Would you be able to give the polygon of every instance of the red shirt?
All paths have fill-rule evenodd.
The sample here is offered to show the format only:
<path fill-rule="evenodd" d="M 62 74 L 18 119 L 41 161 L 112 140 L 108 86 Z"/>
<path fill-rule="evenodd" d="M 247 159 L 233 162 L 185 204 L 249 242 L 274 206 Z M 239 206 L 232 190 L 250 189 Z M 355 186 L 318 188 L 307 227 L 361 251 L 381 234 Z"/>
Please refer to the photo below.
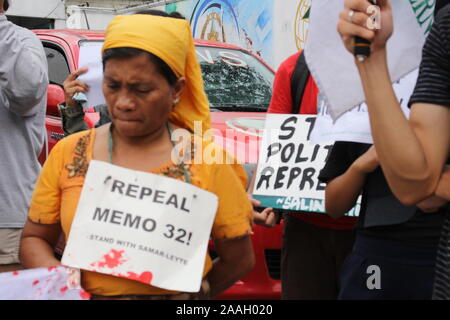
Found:
<path fill-rule="evenodd" d="M 267 113 L 292 114 L 292 109 L 291 80 L 297 60 L 301 52 L 299 52 L 287 58 L 279 67 L 274 78 L 273 92 L 269 108 Z M 337 219 L 331 219 L 328 215 L 316 213 L 304 212 L 291 212 L 289 214 L 294 215 L 301 220 L 319 227 L 338 230 L 345 230 L 352 229 L 357 219 L 353 217 L 344 217 Z M 317 101 L 318 89 L 312 77 L 310 77 L 307 82 L 299 110 L 299 114 L 317 114 Z"/>

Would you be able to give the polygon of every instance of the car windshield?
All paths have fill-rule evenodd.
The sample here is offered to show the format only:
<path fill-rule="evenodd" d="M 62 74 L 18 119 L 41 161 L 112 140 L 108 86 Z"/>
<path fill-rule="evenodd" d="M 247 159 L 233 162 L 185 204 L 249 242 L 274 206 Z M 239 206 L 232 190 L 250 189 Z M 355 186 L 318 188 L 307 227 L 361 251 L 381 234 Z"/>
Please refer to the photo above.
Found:
<path fill-rule="evenodd" d="M 235 111 L 258 112 L 265 112 L 269 105 L 272 92 L 272 86 L 274 77 L 274 73 L 260 61 L 252 55 L 240 50 L 216 47 L 204 46 L 196 46 L 197 55 L 202 71 L 205 90 L 207 94 L 212 111 Z M 103 41 L 81 40 L 79 46 L 98 46 L 102 45 Z"/>
<path fill-rule="evenodd" d="M 258 111 L 265 112 L 269 105 L 272 92 L 272 85 L 274 76 L 273 72 L 257 59 L 249 54 L 239 50 L 227 49 L 215 47 L 197 46 L 196 48 L 197 54 L 202 70 L 206 92 L 208 96 L 210 104 L 213 109 L 217 109 L 225 111 Z"/>

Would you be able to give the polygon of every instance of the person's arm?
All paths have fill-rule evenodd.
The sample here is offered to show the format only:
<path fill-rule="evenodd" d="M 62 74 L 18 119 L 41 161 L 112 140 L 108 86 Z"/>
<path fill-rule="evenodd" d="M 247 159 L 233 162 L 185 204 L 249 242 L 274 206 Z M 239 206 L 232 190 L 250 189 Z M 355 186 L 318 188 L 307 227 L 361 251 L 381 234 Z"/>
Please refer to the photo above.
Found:
<path fill-rule="evenodd" d="M 74 95 L 78 93 L 86 93 L 90 88 L 83 82 L 77 79 L 77 77 L 87 72 L 89 68 L 80 68 L 69 75 L 63 83 L 63 85 L 65 96 L 65 102 L 60 104 L 58 108 L 62 118 L 62 128 L 66 136 L 77 132 L 89 129 L 88 125 L 85 123 L 84 118 L 85 113 L 82 106 L 78 102 L 73 99 Z"/>
<path fill-rule="evenodd" d="M 207 279 L 210 286 L 210 296 L 215 297 L 233 285 L 237 281 L 241 279 L 251 271 L 255 265 L 255 261 L 252 244 L 250 236 L 244 236 L 243 238 L 224 240 L 214 240 L 214 246 L 218 256 L 213 262 L 213 268 L 208 274 Z"/>
<path fill-rule="evenodd" d="M 19 255 L 22 266 L 26 268 L 36 268 L 57 266 L 61 264 L 60 261 L 55 258 L 54 253 L 54 249 L 61 233 L 61 229 L 60 224 L 43 224 L 35 223 L 29 220 L 28 219 L 22 232 Z"/>
<path fill-rule="evenodd" d="M 1 88 L 0 93 L 1 105 L 20 116 L 31 116 L 38 112 L 38 108 L 43 106 L 39 102 L 44 99 L 47 91 L 48 81 L 48 74 L 46 56 L 42 45 L 38 38 L 31 32 L 18 27 L 3 19 L 0 23 L 0 37 L 1 41 L 0 48 L 0 84 Z"/>
<path fill-rule="evenodd" d="M 450 109 L 445 107 L 419 103 L 412 106 L 409 122 L 402 112 L 391 85 L 385 62 L 382 64 L 375 61 L 377 59 L 386 59 L 378 56 L 359 67 L 368 106 L 373 137 L 384 173 L 391 189 L 398 199 L 407 205 L 414 205 L 434 193 L 449 152 L 450 137 L 449 133 L 450 115 Z"/>
<path fill-rule="evenodd" d="M 450 166 L 447 166 L 442 174 L 438 184 L 438 186 L 435 193 L 436 195 L 437 196 L 450 201 Z"/>
<path fill-rule="evenodd" d="M 434 195 L 418 203 L 417 206 L 420 210 L 426 213 L 432 213 L 439 212 L 440 209 L 448 203 L 448 202 L 449 201 L 444 198 Z"/>
<path fill-rule="evenodd" d="M 61 116 L 62 122 L 62 128 L 66 136 L 70 135 L 77 132 L 89 129 L 88 125 L 85 123 L 84 118 L 85 114 L 81 105 L 69 107 L 64 103 L 58 104 L 58 109 Z"/>
<path fill-rule="evenodd" d="M 211 237 L 214 242 L 214 248 L 218 256 L 213 263 L 213 267 L 208 274 L 207 279 L 210 283 L 211 295 L 216 296 L 225 290 L 247 274 L 254 267 L 254 254 L 251 240 L 252 226 L 252 209 L 243 185 L 233 169 L 231 165 L 214 165 L 210 177 L 208 190 L 218 196 L 218 206 L 211 232 Z"/>
<path fill-rule="evenodd" d="M 351 165 L 343 174 L 333 179 L 328 182 L 325 191 L 325 204 L 327 214 L 336 219 L 341 217 L 351 209 L 354 207 L 363 188 L 367 174 L 373 172 L 379 165 L 375 148 L 372 146 L 369 150 L 362 155 L 355 161 Z"/>
<path fill-rule="evenodd" d="M 259 212 L 255 209 L 261 205 L 260 201 L 257 200 L 252 197 L 255 182 L 256 178 L 257 164 L 253 170 L 252 175 L 249 186 L 247 191 L 248 197 L 252 205 L 253 209 L 253 222 L 259 225 L 270 228 L 274 227 L 277 222 L 280 218 L 280 213 L 274 211 L 273 208 L 266 208 L 262 210 L 264 211 Z"/>
<path fill-rule="evenodd" d="M 363 62 L 355 61 L 360 74 L 368 106 L 373 139 L 383 171 L 391 189 L 399 200 L 408 205 L 413 205 L 433 194 L 438 182 L 443 166 L 448 155 L 450 138 L 449 131 L 450 112 L 448 108 L 429 104 L 419 103 L 413 105 L 409 122 L 402 112 L 391 84 L 387 63 L 386 43 L 392 32 L 392 12 L 389 0 L 381 0 L 376 3 L 381 8 L 381 29 L 376 31 L 367 29 L 366 24 L 369 17 L 365 12 L 370 3 L 364 0 L 346 0 L 343 12 L 341 14 L 338 29 L 345 45 L 349 51 L 353 52 L 353 37 L 357 35 L 372 41 L 371 50 L 373 54 Z M 348 21 L 348 13 L 351 8 L 356 12 L 353 16 L 353 23 Z"/>

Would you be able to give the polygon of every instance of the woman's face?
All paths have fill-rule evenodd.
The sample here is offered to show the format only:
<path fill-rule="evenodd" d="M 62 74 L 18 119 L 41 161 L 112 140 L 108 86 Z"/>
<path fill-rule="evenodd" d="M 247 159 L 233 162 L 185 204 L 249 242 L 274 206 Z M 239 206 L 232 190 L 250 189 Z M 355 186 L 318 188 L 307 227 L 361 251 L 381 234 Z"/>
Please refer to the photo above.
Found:
<path fill-rule="evenodd" d="M 152 134 L 160 129 L 164 126 L 173 107 L 175 100 L 179 99 L 181 93 L 182 87 L 179 82 L 175 87 L 170 86 L 168 82 L 164 76 L 160 74 L 154 63 L 152 63 L 146 54 L 141 54 L 131 58 L 114 58 L 107 60 L 105 64 L 103 84 L 103 91 L 108 107 L 110 115 L 116 129 L 122 134 L 128 137 L 143 137 Z"/>

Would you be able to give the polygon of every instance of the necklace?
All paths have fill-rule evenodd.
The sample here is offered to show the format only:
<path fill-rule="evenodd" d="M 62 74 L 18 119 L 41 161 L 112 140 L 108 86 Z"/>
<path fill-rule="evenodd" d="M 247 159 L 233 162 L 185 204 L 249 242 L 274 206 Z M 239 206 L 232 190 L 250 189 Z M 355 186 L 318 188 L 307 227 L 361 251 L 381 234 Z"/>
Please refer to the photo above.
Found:
<path fill-rule="evenodd" d="M 114 144 L 112 132 L 114 127 L 113 123 L 112 122 L 109 129 L 108 142 L 108 153 L 109 163 L 113 165 L 113 150 Z M 184 163 L 180 164 L 183 169 L 184 176 L 187 183 L 191 184 L 191 178 L 188 171 L 185 166 Z M 166 122 L 166 127 L 168 131 L 169 135 L 169 139 L 172 135 L 172 130 L 170 127 L 168 122 Z M 171 142 L 173 147 L 175 147 L 175 145 L 171 138 L 170 140 Z"/>

